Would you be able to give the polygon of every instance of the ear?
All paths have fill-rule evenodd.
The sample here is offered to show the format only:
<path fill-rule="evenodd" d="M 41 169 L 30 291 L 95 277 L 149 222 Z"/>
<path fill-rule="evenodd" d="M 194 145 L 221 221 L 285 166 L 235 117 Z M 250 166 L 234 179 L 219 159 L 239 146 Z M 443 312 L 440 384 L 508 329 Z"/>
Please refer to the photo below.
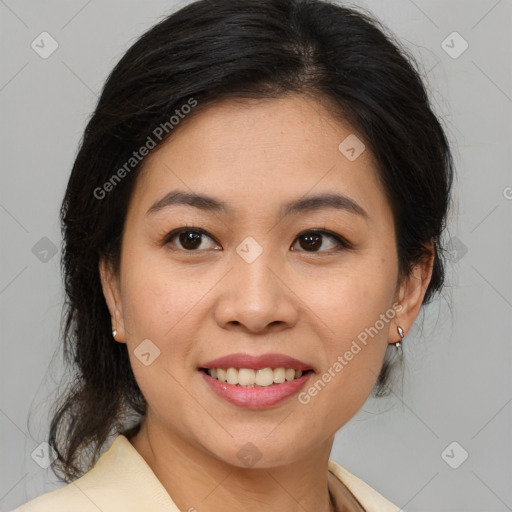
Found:
<path fill-rule="evenodd" d="M 409 332 L 414 322 L 418 315 L 428 286 L 431 280 L 435 255 L 435 250 L 434 245 L 431 241 L 426 247 L 426 254 L 422 261 L 414 267 L 409 277 L 405 278 L 398 288 L 396 301 L 400 304 L 401 308 L 394 319 L 394 328 L 390 330 L 390 338 L 389 343 L 395 343 L 401 339 L 397 330 L 398 326 L 402 327 L 405 335 Z"/>
<path fill-rule="evenodd" d="M 116 341 L 124 343 L 126 339 L 125 335 L 124 320 L 123 316 L 121 298 L 119 282 L 119 278 L 112 268 L 112 266 L 103 258 L 100 259 L 99 268 L 100 278 L 104 296 L 111 316 L 112 329 L 117 331 L 115 338 Z"/>

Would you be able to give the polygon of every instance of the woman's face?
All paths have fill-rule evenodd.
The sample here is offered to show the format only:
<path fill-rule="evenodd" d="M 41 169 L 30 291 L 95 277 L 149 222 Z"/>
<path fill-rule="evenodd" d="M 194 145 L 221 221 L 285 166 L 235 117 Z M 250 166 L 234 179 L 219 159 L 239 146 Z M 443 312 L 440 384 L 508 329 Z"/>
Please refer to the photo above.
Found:
<path fill-rule="evenodd" d="M 147 422 L 160 433 L 167 433 L 229 464 L 244 467 L 244 450 L 260 457 L 259 468 L 299 461 L 328 439 L 361 408 L 375 384 L 388 343 L 398 341 L 396 315 L 398 269 L 393 218 L 369 150 L 365 150 L 351 128 L 334 120 L 319 103 L 298 95 L 280 99 L 223 101 L 186 120 L 166 143 L 147 157 L 128 210 L 123 238 L 120 272 L 113 281 L 102 277 L 118 340 L 127 344 L 134 375 L 148 403 Z M 260 366 L 295 367 L 285 356 L 299 360 L 312 370 L 301 377 L 301 385 L 291 382 L 249 389 L 216 381 L 202 371 L 211 360 L 234 354 L 256 356 L 279 354 L 286 359 L 262 360 Z M 250 360 L 213 364 L 209 366 L 247 368 L 238 376 L 252 380 L 259 365 Z M 287 372 L 263 370 L 258 377 L 280 380 Z M 167 195 L 178 192 L 191 196 L 185 201 Z M 168 235 L 181 228 L 182 234 Z"/>

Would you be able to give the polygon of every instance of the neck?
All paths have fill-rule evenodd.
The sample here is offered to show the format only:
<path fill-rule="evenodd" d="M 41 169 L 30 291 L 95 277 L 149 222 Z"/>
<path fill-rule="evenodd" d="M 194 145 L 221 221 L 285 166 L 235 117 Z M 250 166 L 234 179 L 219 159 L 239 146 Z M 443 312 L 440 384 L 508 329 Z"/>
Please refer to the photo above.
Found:
<path fill-rule="evenodd" d="M 148 464 L 180 510 L 210 512 L 221 510 L 245 510 L 251 512 L 294 512 L 306 510 L 330 512 L 336 509 L 331 505 L 329 486 L 341 485 L 336 478 L 328 474 L 328 461 L 334 438 L 330 437 L 312 453 L 307 453 L 300 459 L 278 467 L 260 468 L 243 468 L 226 463 L 211 454 L 170 433 L 151 427 L 145 421 L 139 432 L 129 439 L 131 443 Z M 340 489 L 334 489 L 336 503 L 341 498 Z"/>

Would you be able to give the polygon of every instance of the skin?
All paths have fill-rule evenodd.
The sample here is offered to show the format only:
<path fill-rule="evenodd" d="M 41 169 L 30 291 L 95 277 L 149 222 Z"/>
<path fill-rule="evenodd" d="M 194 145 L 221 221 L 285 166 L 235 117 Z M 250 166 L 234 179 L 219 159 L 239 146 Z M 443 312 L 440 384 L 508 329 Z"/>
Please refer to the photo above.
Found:
<path fill-rule="evenodd" d="M 328 487 L 336 494 L 339 510 L 362 510 L 344 485 L 326 471 L 335 433 L 361 408 L 374 387 L 388 344 L 399 340 L 398 325 L 407 333 L 418 314 L 432 272 L 433 252 L 406 280 L 400 281 L 392 213 L 380 183 L 370 149 L 351 162 L 337 148 L 355 129 L 336 119 L 317 100 L 298 94 L 284 98 L 259 100 L 223 100 L 186 119 L 166 142 L 146 158 L 129 206 L 122 243 L 120 272 L 116 275 L 105 261 L 99 263 L 103 289 L 119 342 L 127 344 L 134 375 L 148 403 L 148 413 L 139 432 L 130 439 L 181 510 L 313 511 L 329 511 Z M 235 407 L 212 392 L 196 368 L 209 360 L 238 351 L 256 355 L 275 351 L 305 361 L 318 370 L 313 382 L 350 348 L 352 341 L 398 301 L 401 309 L 308 404 L 301 404 L 295 396 L 268 409 L 257 411 Z M 283 203 L 324 192 L 348 195 L 368 213 L 367 219 L 341 209 L 325 208 L 281 218 L 278 211 Z M 188 205 L 175 205 L 153 214 L 145 214 L 155 202 L 174 189 L 207 194 L 227 203 L 231 212 L 205 212 Z M 162 242 L 170 231 L 185 226 L 206 230 L 198 249 L 185 249 L 178 238 Z M 346 250 L 326 234 L 315 247 L 297 236 L 308 229 L 328 229 L 347 239 L 354 247 Z M 256 260 L 248 264 L 235 250 L 248 235 L 254 238 L 264 250 Z M 133 353 L 144 339 L 151 339 L 161 354 L 147 367 Z M 250 441 L 262 455 L 255 467 L 245 467 L 236 453 Z"/>

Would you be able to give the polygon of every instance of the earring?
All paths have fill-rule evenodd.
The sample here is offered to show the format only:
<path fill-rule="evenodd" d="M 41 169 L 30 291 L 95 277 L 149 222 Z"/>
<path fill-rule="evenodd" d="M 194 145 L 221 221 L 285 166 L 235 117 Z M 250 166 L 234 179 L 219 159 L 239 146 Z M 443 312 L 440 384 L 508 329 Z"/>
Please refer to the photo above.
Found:
<path fill-rule="evenodd" d="M 402 349 L 401 342 L 401 341 L 404 337 L 404 332 L 401 326 L 399 326 L 398 325 L 397 330 L 400 336 L 401 340 L 397 341 L 395 344 L 395 346 L 397 350 L 398 351 Z"/>
<path fill-rule="evenodd" d="M 117 330 L 113 329 L 112 334 L 113 338 L 115 339 L 115 338 L 117 334 Z"/>

